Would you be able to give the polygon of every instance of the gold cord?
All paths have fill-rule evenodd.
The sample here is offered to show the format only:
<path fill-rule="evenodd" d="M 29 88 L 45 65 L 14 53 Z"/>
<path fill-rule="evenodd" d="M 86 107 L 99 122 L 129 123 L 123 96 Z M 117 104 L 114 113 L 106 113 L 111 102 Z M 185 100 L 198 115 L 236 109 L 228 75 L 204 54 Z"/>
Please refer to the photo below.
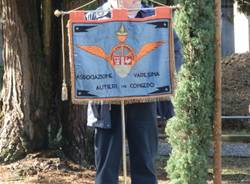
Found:
<path fill-rule="evenodd" d="M 68 11 L 68 13 L 81 9 L 92 4 L 98 0 L 93 0 L 85 4 L 74 9 Z"/>
<path fill-rule="evenodd" d="M 63 68 L 63 77 L 62 86 L 61 97 L 62 101 L 64 101 L 68 100 L 68 92 L 66 80 L 66 68 L 65 51 L 65 41 L 64 24 L 64 15 L 66 14 L 58 14 L 59 16 L 61 15 L 61 25 L 62 47 L 62 52 Z M 93 0 L 85 4 L 74 9 L 68 11 L 67 13 L 71 13 L 72 12 L 83 8 L 90 5 L 91 4 L 97 1 L 98 0 Z M 55 13 L 56 15 L 56 12 Z"/>
<path fill-rule="evenodd" d="M 168 6 L 164 4 L 154 0 L 148 0 L 155 4 L 162 6 Z"/>
<path fill-rule="evenodd" d="M 68 93 L 66 81 L 66 68 L 65 63 L 66 65 L 65 56 L 65 45 L 64 30 L 64 15 L 61 15 L 61 25 L 62 41 L 62 52 L 63 68 L 63 75 L 62 90 L 61 97 L 62 101 L 64 101 L 68 100 Z"/>

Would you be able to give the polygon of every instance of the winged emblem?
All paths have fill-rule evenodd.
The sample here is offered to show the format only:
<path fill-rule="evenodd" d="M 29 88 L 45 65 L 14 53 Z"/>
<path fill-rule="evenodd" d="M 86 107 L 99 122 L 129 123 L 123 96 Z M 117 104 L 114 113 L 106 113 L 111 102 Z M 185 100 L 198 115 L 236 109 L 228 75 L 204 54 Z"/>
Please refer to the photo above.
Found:
<path fill-rule="evenodd" d="M 111 65 L 119 76 L 123 78 L 127 76 L 134 65 L 146 55 L 151 52 L 165 43 L 164 41 L 151 42 L 144 44 L 137 54 L 134 54 L 134 49 L 125 43 L 126 40 L 128 35 L 123 24 L 122 24 L 119 30 L 116 34 L 119 41 L 119 44 L 112 48 L 111 52 L 108 54 L 104 53 L 106 52 L 101 48 L 96 46 L 82 46 L 78 45 L 77 47 L 89 53 L 97 56 L 104 59 L 105 60 Z"/>

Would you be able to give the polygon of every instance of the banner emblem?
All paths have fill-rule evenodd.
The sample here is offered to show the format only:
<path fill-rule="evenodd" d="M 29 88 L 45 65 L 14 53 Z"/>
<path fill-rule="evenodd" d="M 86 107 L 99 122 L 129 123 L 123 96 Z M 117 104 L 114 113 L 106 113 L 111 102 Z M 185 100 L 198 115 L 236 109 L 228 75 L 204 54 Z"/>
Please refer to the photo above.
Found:
<path fill-rule="evenodd" d="M 112 48 L 112 49 L 109 55 L 105 55 L 107 54 L 103 51 L 103 49 L 96 46 L 79 46 L 79 48 L 92 54 L 100 57 L 104 59 L 111 65 L 118 75 L 122 78 L 127 77 L 127 76 L 132 68 L 141 58 L 160 46 L 166 42 L 162 41 L 155 42 L 149 43 L 147 43 L 142 47 L 137 55 L 134 54 L 134 48 L 124 43 L 125 42 L 128 36 L 128 34 L 123 24 L 122 23 L 119 30 L 116 34 L 117 38 L 119 41 L 118 45 Z"/>

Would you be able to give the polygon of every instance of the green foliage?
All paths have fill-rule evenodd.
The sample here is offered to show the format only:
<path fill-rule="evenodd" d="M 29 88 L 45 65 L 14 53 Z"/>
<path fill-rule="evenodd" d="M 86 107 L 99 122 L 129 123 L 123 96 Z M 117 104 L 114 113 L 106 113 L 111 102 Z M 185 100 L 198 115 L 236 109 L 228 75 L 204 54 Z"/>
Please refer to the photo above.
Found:
<path fill-rule="evenodd" d="M 213 47 L 214 24 L 213 5 L 213 1 L 209 0 L 204 0 L 200 1 L 194 0 L 180 0 L 179 2 L 182 7 L 175 15 L 175 28 L 182 42 L 185 62 L 178 77 L 178 86 L 176 92 L 176 96 L 174 100 L 174 104 L 176 116 L 169 121 L 167 125 L 166 132 L 169 136 L 169 141 L 172 147 L 172 153 L 166 169 L 169 175 L 172 184 L 201 184 L 206 183 L 207 179 L 208 160 L 208 156 L 211 140 L 210 140 L 212 121 L 213 107 L 213 68 L 214 64 Z"/>

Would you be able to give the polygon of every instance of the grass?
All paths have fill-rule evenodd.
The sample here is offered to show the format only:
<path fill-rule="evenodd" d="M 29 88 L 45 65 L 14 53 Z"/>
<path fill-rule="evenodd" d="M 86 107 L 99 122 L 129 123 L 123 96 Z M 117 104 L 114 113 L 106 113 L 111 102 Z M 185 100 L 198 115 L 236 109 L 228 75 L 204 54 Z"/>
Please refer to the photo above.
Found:
<path fill-rule="evenodd" d="M 89 168 L 82 168 L 75 164 L 69 161 L 55 157 L 47 156 L 39 153 L 39 154 L 30 155 L 23 159 L 15 163 L 8 165 L 0 165 L 0 183 L 4 183 L 5 180 L 7 183 L 12 182 L 16 184 L 41 183 L 47 184 L 72 183 L 72 181 L 76 181 L 73 183 L 86 184 L 94 184 L 95 169 L 91 167 Z M 234 157 L 222 157 L 222 184 L 250 184 L 250 158 Z M 169 157 L 165 156 L 157 158 L 157 173 L 159 184 L 170 184 L 165 168 L 167 164 Z M 209 157 L 208 182 L 210 184 L 212 184 L 213 176 L 213 159 Z M 29 172 L 34 170 L 38 172 Z M 120 179 L 122 182 L 122 175 Z"/>
<path fill-rule="evenodd" d="M 246 184 L 250 184 L 250 158 L 236 157 L 222 157 L 222 183 L 229 184 L 227 183 L 234 184 L 242 184 L 242 183 Z M 167 159 L 168 161 L 169 157 L 162 157 L 157 160 L 157 170 L 159 179 L 163 180 L 167 178 L 167 175 L 164 168 L 167 164 Z M 212 182 L 213 178 L 213 158 L 209 158 L 209 167 L 208 171 L 209 179 L 209 183 Z"/>
<path fill-rule="evenodd" d="M 236 184 L 244 182 L 250 183 L 250 158 L 234 157 L 223 157 L 222 160 L 222 178 L 223 182 Z M 212 176 L 213 170 L 213 161 L 210 157 L 209 164 L 209 175 Z"/>

